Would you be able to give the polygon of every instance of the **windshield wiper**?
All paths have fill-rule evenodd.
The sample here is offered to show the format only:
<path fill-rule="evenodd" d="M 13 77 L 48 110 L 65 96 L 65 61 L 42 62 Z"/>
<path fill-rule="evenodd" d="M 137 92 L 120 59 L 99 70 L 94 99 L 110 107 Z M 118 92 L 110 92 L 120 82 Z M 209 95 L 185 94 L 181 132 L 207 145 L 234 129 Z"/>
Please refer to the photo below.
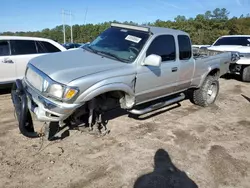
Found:
<path fill-rule="evenodd" d="M 90 46 L 85 46 L 82 48 L 85 48 L 86 50 L 86 48 L 91 50 L 93 52 L 97 54 L 98 52 L 98 51 L 94 49 Z"/>
<path fill-rule="evenodd" d="M 97 51 L 97 53 L 101 53 L 112 57 L 122 62 L 128 62 L 128 60 L 126 59 L 121 58 L 116 55 L 109 52 L 103 51 Z"/>
<path fill-rule="evenodd" d="M 96 50 L 90 46 L 84 46 L 84 48 L 86 48 L 97 54 L 104 54 L 108 56 L 110 56 L 122 62 L 128 62 L 129 60 L 121 58 L 116 55 L 109 52 L 101 51 Z"/>

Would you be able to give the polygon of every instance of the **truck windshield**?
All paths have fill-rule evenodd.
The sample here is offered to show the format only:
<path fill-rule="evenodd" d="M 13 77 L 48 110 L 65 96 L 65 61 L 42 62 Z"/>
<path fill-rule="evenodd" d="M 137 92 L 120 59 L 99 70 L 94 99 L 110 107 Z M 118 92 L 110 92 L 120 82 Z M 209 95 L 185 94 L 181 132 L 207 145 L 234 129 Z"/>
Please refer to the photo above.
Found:
<path fill-rule="evenodd" d="M 215 42 L 214 46 L 225 45 L 235 45 L 246 46 L 250 46 L 250 37 L 223 37 L 219 39 Z"/>
<path fill-rule="evenodd" d="M 103 32 L 93 41 L 88 45 L 83 46 L 83 48 L 88 49 L 95 53 L 106 56 L 106 57 L 119 60 L 120 61 L 128 63 L 134 61 L 140 52 L 143 47 L 149 36 L 149 33 L 141 31 L 111 27 Z"/>

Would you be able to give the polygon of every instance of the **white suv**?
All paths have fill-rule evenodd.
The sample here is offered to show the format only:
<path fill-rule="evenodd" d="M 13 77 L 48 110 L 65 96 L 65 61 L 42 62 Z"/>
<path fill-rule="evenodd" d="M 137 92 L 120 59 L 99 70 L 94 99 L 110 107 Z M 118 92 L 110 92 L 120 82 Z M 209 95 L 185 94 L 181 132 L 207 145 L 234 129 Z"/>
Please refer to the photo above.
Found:
<path fill-rule="evenodd" d="M 20 79 L 24 76 L 26 68 L 27 63 L 33 58 L 44 54 L 57 52 L 66 51 L 64 47 L 58 43 L 52 40 L 43 38 L 28 37 L 10 36 L 0 36 L 0 85 L 14 82 L 16 79 Z"/>

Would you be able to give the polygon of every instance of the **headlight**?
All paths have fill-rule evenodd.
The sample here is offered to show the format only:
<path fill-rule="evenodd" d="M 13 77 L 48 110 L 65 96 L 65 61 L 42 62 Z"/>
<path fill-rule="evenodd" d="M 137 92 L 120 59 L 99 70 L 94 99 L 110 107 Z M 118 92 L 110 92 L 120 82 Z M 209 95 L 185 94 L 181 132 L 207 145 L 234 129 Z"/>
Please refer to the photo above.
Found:
<path fill-rule="evenodd" d="M 239 60 L 240 59 L 240 55 L 239 52 L 232 52 L 231 55 L 231 61 L 234 61 L 235 62 Z"/>
<path fill-rule="evenodd" d="M 69 100 L 73 98 L 78 92 L 79 91 L 78 88 L 75 88 L 71 87 L 58 83 L 55 82 L 50 80 L 49 81 L 45 79 L 43 83 L 43 92 L 52 97 L 63 100 Z"/>
<path fill-rule="evenodd" d="M 62 85 L 58 84 L 53 84 L 49 86 L 47 90 L 47 93 L 57 98 L 62 98 L 64 91 L 64 89 Z"/>

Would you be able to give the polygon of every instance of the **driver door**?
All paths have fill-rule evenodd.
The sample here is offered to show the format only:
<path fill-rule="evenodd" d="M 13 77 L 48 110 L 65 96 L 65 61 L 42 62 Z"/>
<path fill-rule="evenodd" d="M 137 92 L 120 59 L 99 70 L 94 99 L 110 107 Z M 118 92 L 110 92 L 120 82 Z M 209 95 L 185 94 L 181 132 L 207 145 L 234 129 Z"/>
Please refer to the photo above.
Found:
<path fill-rule="evenodd" d="M 170 94 L 174 92 L 177 82 L 179 75 L 179 68 L 180 64 L 178 60 L 176 60 L 176 43 L 175 39 L 173 35 L 160 35 L 153 39 L 146 53 L 146 57 L 152 54 L 158 55 L 162 57 L 162 62 L 160 67 L 152 66 L 146 66 L 138 65 L 137 70 L 137 77 L 135 89 L 136 91 L 136 104 L 141 103 L 153 100 Z"/>

